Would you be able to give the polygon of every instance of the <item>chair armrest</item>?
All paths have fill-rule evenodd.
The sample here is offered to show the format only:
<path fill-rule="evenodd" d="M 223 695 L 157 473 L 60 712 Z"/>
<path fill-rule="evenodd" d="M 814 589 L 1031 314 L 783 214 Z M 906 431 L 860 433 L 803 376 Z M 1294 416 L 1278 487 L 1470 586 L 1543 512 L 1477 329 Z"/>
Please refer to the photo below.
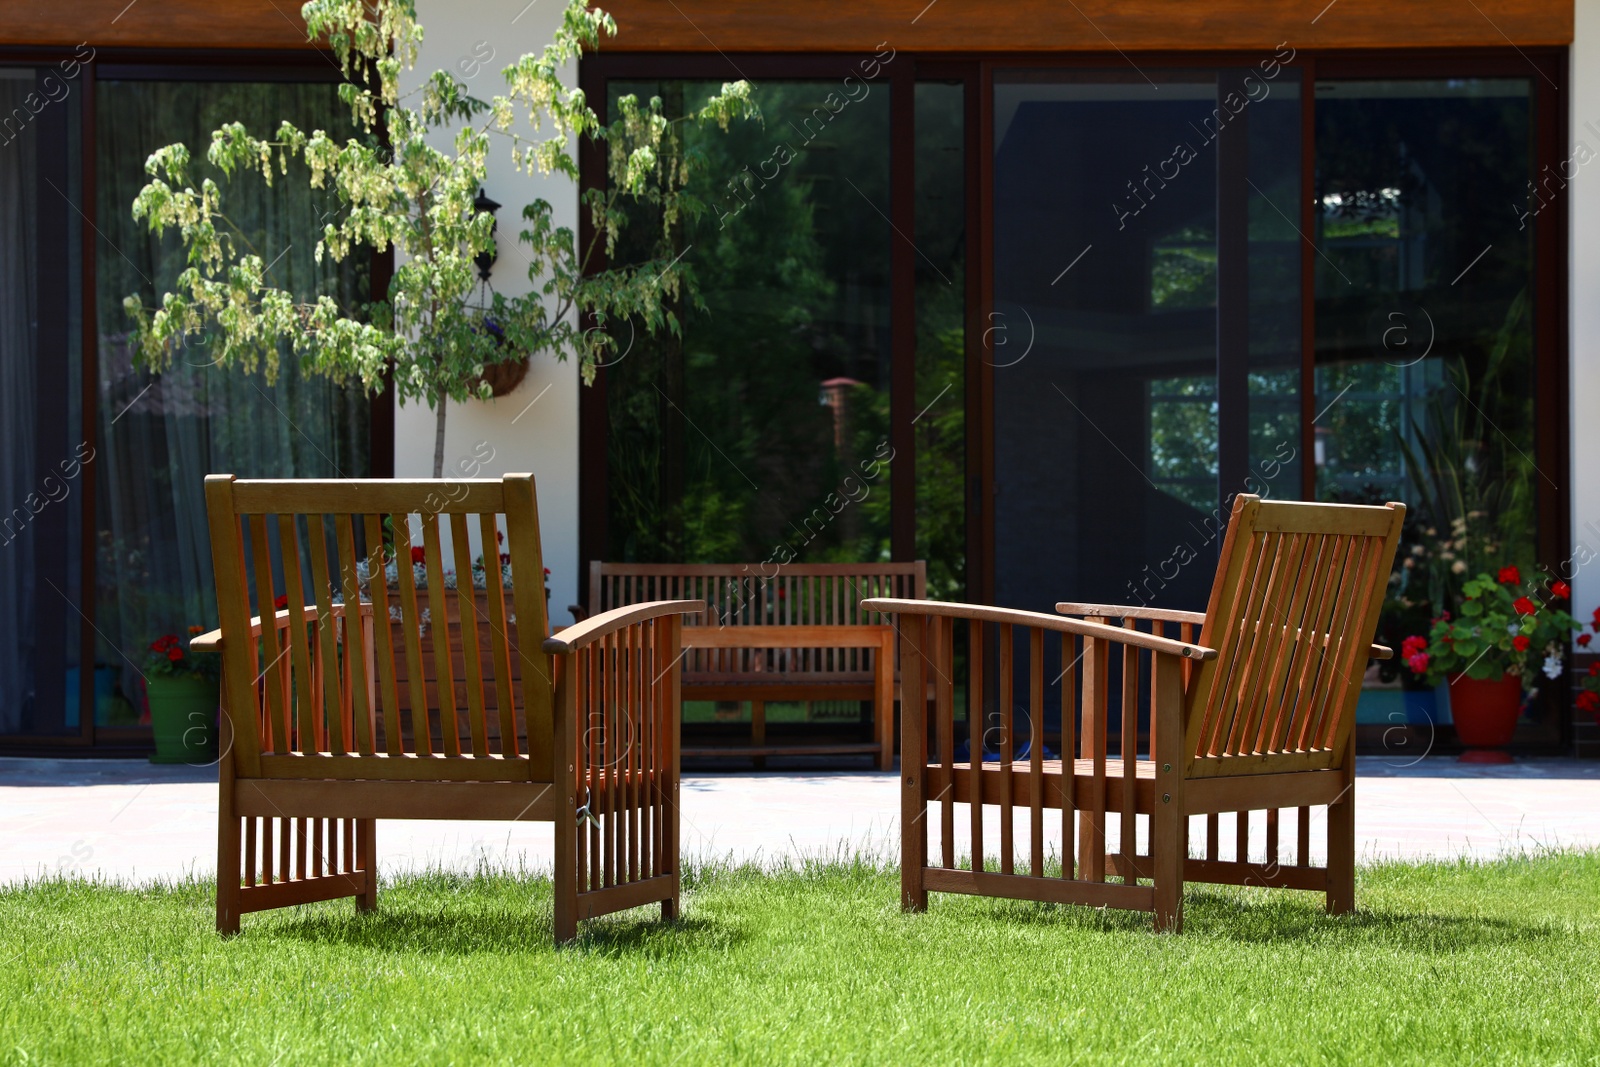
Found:
<path fill-rule="evenodd" d="M 677 600 L 649 602 L 619 607 L 588 618 L 545 640 L 542 645 L 543 651 L 549 654 L 571 653 L 602 637 L 641 621 L 673 614 L 697 614 L 705 610 L 706 602 L 695 600 Z"/>
<path fill-rule="evenodd" d="M 223 647 L 222 630 L 219 628 L 197 636 L 190 641 L 190 652 L 220 652 Z M 252 623 L 258 630 L 259 620 L 253 618 Z"/>
<path fill-rule="evenodd" d="M 568 610 L 573 617 L 575 622 L 582 622 L 588 617 L 588 613 L 581 605 L 569 605 Z"/>
<path fill-rule="evenodd" d="M 864 610 L 905 615 L 939 616 L 1018 625 L 1089 637 L 1176 655 L 1193 660 L 1210 660 L 1217 656 L 1216 650 L 1192 643 L 1174 640 L 1138 631 L 1033 612 L 959 603 L 869 597 L 860 603 Z"/>
<path fill-rule="evenodd" d="M 1113 605 L 1071 602 L 1060 602 L 1055 605 L 1055 610 L 1064 615 L 1106 618 L 1129 618 L 1203 625 L 1206 619 L 1204 612 L 1198 612 L 1140 606 Z"/>
<path fill-rule="evenodd" d="M 1371 644 L 1369 652 L 1369 659 L 1386 660 L 1393 658 L 1394 652 L 1392 648 L 1375 642 Z"/>
<path fill-rule="evenodd" d="M 201 652 L 221 652 L 224 647 L 224 639 L 222 629 L 218 628 L 196 637 L 190 643 L 190 650 Z M 285 608 L 276 610 L 273 616 L 280 630 L 287 622 L 291 609 Z M 251 637 L 259 637 L 262 632 L 262 616 L 255 616 L 250 619 Z M 302 607 L 303 619 L 314 623 L 318 610 L 315 604 Z M 362 616 L 372 615 L 375 607 L 369 602 L 361 602 L 360 607 Z M 345 604 L 333 604 L 333 617 L 343 617 Z"/>

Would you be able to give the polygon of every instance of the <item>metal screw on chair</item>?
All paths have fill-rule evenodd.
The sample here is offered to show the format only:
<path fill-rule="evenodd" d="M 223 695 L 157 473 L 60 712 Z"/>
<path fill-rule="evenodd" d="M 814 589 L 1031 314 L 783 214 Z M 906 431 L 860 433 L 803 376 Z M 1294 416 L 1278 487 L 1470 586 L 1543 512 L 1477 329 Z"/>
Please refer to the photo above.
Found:
<path fill-rule="evenodd" d="M 1164 793 L 1162 797 L 1162 803 L 1170 803 L 1171 798 L 1170 793 Z"/>
<path fill-rule="evenodd" d="M 1163 773 L 1170 773 L 1172 769 L 1170 763 L 1164 763 L 1162 766 Z"/>

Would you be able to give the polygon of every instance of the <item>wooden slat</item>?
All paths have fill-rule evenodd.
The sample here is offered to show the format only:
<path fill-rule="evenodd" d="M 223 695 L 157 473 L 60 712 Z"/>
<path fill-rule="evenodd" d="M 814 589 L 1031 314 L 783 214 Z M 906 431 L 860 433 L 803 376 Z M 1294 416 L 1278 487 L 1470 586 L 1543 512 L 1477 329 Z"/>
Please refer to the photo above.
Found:
<path fill-rule="evenodd" d="M 984 734 L 986 729 L 984 661 L 985 657 L 985 628 L 981 619 L 968 619 L 970 689 L 968 714 L 969 736 L 969 763 L 968 778 L 970 813 L 971 868 L 975 873 L 985 870 L 983 851 L 983 799 L 981 769 L 984 756 Z"/>
<path fill-rule="evenodd" d="M 342 580 L 344 602 L 354 615 L 346 613 L 343 636 L 349 668 L 347 673 L 354 728 L 353 732 L 355 751 L 369 755 L 375 751 L 372 727 L 372 710 L 369 701 L 368 659 L 364 629 L 360 620 L 360 592 L 356 569 L 357 555 L 354 543 L 352 517 L 342 511 L 335 518 L 336 542 Z"/>
<path fill-rule="evenodd" d="M 1012 769 L 1014 752 L 1014 697 L 1013 686 L 1014 664 L 1014 633 L 1011 624 L 1003 623 L 999 627 L 999 650 L 997 668 L 997 680 L 999 688 L 999 718 L 1000 734 L 999 755 L 1002 771 L 1000 795 L 1000 871 L 1004 874 L 1014 874 L 1014 850 Z"/>
<path fill-rule="evenodd" d="M 272 751 L 282 753 L 290 750 L 291 728 L 289 702 L 284 691 L 282 673 L 279 669 L 280 659 L 290 651 L 282 642 L 282 635 L 276 626 L 262 626 L 263 661 L 262 676 L 265 720 L 271 733 L 262 739 Z M 264 617 L 274 613 L 276 596 L 273 583 L 273 571 L 264 516 L 253 515 L 248 518 L 257 592 L 258 613 Z"/>
<path fill-rule="evenodd" d="M 446 755 L 455 756 L 461 754 L 459 726 L 457 716 L 449 634 L 447 593 L 444 578 L 439 530 L 436 515 L 423 515 L 422 520 L 424 559 L 430 620 L 433 637 L 434 662 L 443 749 Z"/>
<path fill-rule="evenodd" d="M 486 599 L 488 607 L 488 652 L 494 685 L 501 752 L 506 755 L 517 755 L 519 750 L 515 717 L 515 696 L 513 692 L 509 625 L 505 606 L 502 568 L 497 553 L 498 517 L 492 513 L 478 515 L 480 540 L 483 546 L 486 565 Z"/>
<path fill-rule="evenodd" d="M 460 623 L 460 639 L 465 665 L 463 673 L 466 685 L 467 713 L 473 755 L 488 755 L 487 727 L 479 642 L 480 620 L 477 615 L 472 566 L 471 551 L 466 514 L 456 513 L 450 516 L 451 537 L 457 580 L 457 598 Z M 495 555 L 493 542 L 482 547 L 486 569 Z"/>
<path fill-rule="evenodd" d="M 1053 903 L 1147 911 L 1153 909 L 1154 893 L 1150 887 L 1061 879 L 1036 879 L 1023 876 L 926 867 L 924 875 L 926 888 L 932 891 L 961 893 Z"/>
<path fill-rule="evenodd" d="M 1126 644 L 1123 648 L 1120 738 L 1123 774 L 1124 778 L 1119 826 L 1119 848 L 1126 860 L 1137 851 L 1137 821 L 1135 811 L 1135 777 L 1137 773 L 1139 683 L 1138 649 Z M 1123 629 L 1133 630 L 1138 622 L 1130 618 L 1123 621 Z M 1154 719 L 1154 708 L 1152 703 L 1152 723 Z"/>
<path fill-rule="evenodd" d="M 409 693 L 409 706 L 414 750 L 422 756 L 432 752 L 429 706 L 424 689 L 424 669 L 420 641 L 421 622 L 417 605 L 412 556 L 412 545 L 409 514 L 401 513 L 393 516 L 393 533 L 398 566 L 398 598 L 400 602 L 402 634 Z"/>
<path fill-rule="evenodd" d="M 954 755 L 954 705 L 953 619 L 938 619 L 937 624 L 938 636 L 934 644 L 939 668 L 939 676 L 936 681 L 935 713 L 940 763 L 948 778 Z M 944 867 L 954 868 L 956 864 L 954 846 L 954 801 L 951 792 L 947 787 L 939 792 L 941 839 L 941 862 Z"/>
<path fill-rule="evenodd" d="M 375 479 L 289 480 L 257 479 L 236 482 L 234 505 L 238 514 L 273 513 L 423 513 L 426 518 L 440 513 L 472 513 L 504 511 L 501 479 L 450 479 L 448 485 L 434 480 Z"/>
<path fill-rule="evenodd" d="M 645 880 L 632 882 L 579 894 L 577 903 L 579 918 L 590 918 L 612 912 L 654 903 L 667 898 L 675 891 L 676 883 L 672 876 L 662 876 Z"/>
<path fill-rule="evenodd" d="M 495 783 L 436 781 L 423 784 L 409 781 L 291 780 L 252 780 L 240 780 L 238 796 L 240 814 L 255 816 L 264 814 L 326 818 L 331 813 L 354 818 L 395 818 L 551 821 L 556 813 L 555 792 L 552 783 L 504 782 Z M 330 867 L 339 870 L 339 819 L 329 821 L 329 843 L 324 850 Z M 342 867 L 349 868 L 348 856 Z"/>
<path fill-rule="evenodd" d="M 1030 671 L 1029 712 L 1029 774 L 1032 791 L 1030 809 L 1031 873 L 1033 877 L 1044 877 L 1043 777 L 1044 717 L 1044 632 L 1030 627 L 1029 661 Z"/>
<path fill-rule="evenodd" d="M 1107 809 L 1106 754 L 1107 737 L 1109 645 L 1106 641 L 1091 636 L 1085 639 L 1085 661 L 1083 667 L 1081 757 L 1092 760 L 1092 786 L 1088 805 L 1079 805 L 1079 878 L 1101 883 L 1105 878 L 1105 814 Z"/>
<path fill-rule="evenodd" d="M 385 751 L 391 756 L 400 754 L 404 747 L 399 717 L 399 700 L 395 672 L 395 652 L 392 639 L 393 628 L 390 623 L 386 566 L 381 516 L 369 513 L 364 518 L 368 555 L 369 588 L 375 622 L 375 656 L 378 675 L 378 690 L 384 728 Z"/>
<path fill-rule="evenodd" d="M 1297 658 L 1289 677 L 1289 689 L 1294 695 L 1283 722 L 1274 733 L 1270 750 L 1274 752 L 1297 748 L 1315 696 L 1314 681 L 1323 651 L 1323 641 L 1333 610 L 1340 562 L 1346 549 L 1346 539 L 1336 536 L 1320 537 L 1314 564 L 1315 577 L 1307 594 L 1308 608 L 1302 619 Z"/>
<path fill-rule="evenodd" d="M 1076 745 L 1077 657 L 1075 653 L 1077 639 L 1069 634 L 1062 634 L 1060 639 L 1063 668 L 1061 679 L 1061 754 L 1064 761 L 1073 757 Z M 1067 791 L 1061 806 L 1062 818 L 1062 845 L 1061 849 L 1062 877 L 1073 878 L 1076 865 L 1074 822 L 1075 803 L 1071 791 Z"/>
<path fill-rule="evenodd" d="M 305 588 L 301 570 L 298 531 L 298 519 L 295 515 L 283 514 L 278 516 L 280 555 L 282 561 L 288 605 L 286 612 L 291 664 L 295 687 L 298 743 L 295 747 L 301 751 L 317 751 L 321 744 L 318 725 L 320 720 L 312 662 L 314 657 L 304 611 Z"/>
<path fill-rule="evenodd" d="M 307 543 L 312 569 L 313 598 L 317 608 L 317 635 L 319 642 L 318 668 L 323 685 L 323 714 L 327 748 L 331 753 L 340 754 L 347 752 L 343 727 L 342 703 L 331 589 L 326 554 L 326 522 L 322 514 L 307 514 Z"/>
<path fill-rule="evenodd" d="M 263 755 L 262 769 L 265 776 L 280 778 L 320 778 L 350 780 L 362 779 L 401 781 L 517 781 L 528 779 L 522 760 L 495 756 L 476 757 L 469 754 L 454 756 L 438 754 L 426 756 L 410 754 L 395 756 L 379 753 L 367 755 L 347 754 L 312 754 Z"/>
<path fill-rule="evenodd" d="M 937 631 L 928 625 L 929 620 L 913 617 L 902 620 L 900 626 L 902 668 L 906 682 L 901 718 L 902 785 L 901 790 L 901 875 L 902 909 L 921 910 L 927 905 L 920 872 L 926 864 L 928 847 L 926 706 L 924 676 L 931 641 L 937 640 Z"/>

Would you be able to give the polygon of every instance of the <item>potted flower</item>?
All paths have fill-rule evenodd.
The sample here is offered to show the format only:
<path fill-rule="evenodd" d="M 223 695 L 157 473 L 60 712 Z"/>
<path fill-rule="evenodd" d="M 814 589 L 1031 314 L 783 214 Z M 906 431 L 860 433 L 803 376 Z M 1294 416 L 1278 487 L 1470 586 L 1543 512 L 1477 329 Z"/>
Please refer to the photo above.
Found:
<path fill-rule="evenodd" d="M 150 761 L 156 763 L 206 763 L 216 758 L 218 699 L 218 665 L 216 655 L 186 651 L 175 634 L 161 636 L 149 646 L 143 667 L 150 717 L 156 750 Z M 202 631 L 203 627 L 189 627 L 190 638 Z"/>
<path fill-rule="evenodd" d="M 1463 762 L 1500 763 L 1511 761 L 1502 748 L 1510 742 L 1525 698 L 1536 695 L 1539 675 L 1552 680 L 1561 677 L 1567 645 L 1578 624 L 1557 604 L 1570 598 L 1570 586 L 1557 580 L 1542 590 L 1523 580 L 1518 566 L 1501 566 L 1494 577 L 1482 572 L 1460 584 L 1456 616 L 1446 611 L 1434 620 L 1428 636 L 1412 635 L 1402 643 L 1402 656 L 1411 672 L 1432 682 L 1448 681 L 1453 721 L 1466 751 L 1460 758 Z"/>

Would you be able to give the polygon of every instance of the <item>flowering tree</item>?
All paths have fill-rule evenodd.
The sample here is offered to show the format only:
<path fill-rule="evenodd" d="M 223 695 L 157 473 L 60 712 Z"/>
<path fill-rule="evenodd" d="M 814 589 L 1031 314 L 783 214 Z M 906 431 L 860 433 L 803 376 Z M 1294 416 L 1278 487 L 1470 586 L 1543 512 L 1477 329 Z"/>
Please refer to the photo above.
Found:
<path fill-rule="evenodd" d="M 138 359 L 153 371 L 165 369 L 188 337 L 210 332 L 218 363 L 276 376 L 281 343 L 289 346 L 306 369 L 377 392 L 391 375 L 400 401 L 423 400 L 436 409 L 434 477 L 443 474 L 446 403 L 491 395 L 482 375 L 487 364 L 544 353 L 577 356 L 587 384 L 612 342 L 604 327 L 616 318 L 632 318 L 649 331 L 680 329 L 670 302 L 693 297 L 693 278 L 674 242 L 682 220 L 705 209 L 685 188 L 701 159 L 684 151 L 677 128 L 684 120 L 726 128 L 733 119 L 758 117 L 745 82 L 727 84 L 686 119 L 668 120 L 658 99 L 621 98 L 616 120 L 603 126 L 581 92 L 561 83 L 563 66 L 616 30 L 611 17 L 579 0 L 570 0 L 553 41 L 505 68 L 506 93 L 480 101 L 448 70 L 435 71 L 416 91 L 401 97 L 399 75 L 414 64 L 423 33 L 410 0 L 312 0 L 301 9 L 312 38 L 327 40 L 345 75 L 338 92 L 366 137 L 340 144 L 321 130 L 305 132 L 286 122 L 266 137 L 233 123 L 215 131 L 205 159 L 224 175 L 255 172 L 269 185 L 302 159 L 310 186 L 336 190 L 341 211 L 323 227 L 316 254 L 340 260 L 367 248 L 400 252 L 388 293 L 370 306 L 345 307 L 326 294 L 308 300 L 272 284 L 270 265 L 229 219 L 216 181 L 191 182 L 191 153 L 182 143 L 159 149 L 146 163 L 152 178 L 133 203 L 133 215 L 159 234 L 173 227 L 186 247 L 186 269 L 153 309 L 130 295 L 123 304 L 135 321 Z M 489 307 L 473 307 L 474 257 L 494 249 L 493 218 L 474 209 L 495 137 L 501 137 L 519 171 L 579 178 L 571 144 L 585 137 L 605 142 L 609 183 L 583 197 L 594 224 L 594 241 L 581 250 L 570 228 L 555 226 L 551 204 L 535 199 L 522 210 L 532 292 L 518 298 L 495 294 Z M 595 269 L 617 249 L 626 200 L 650 205 L 660 222 L 643 260 Z M 454 130 L 452 150 L 437 150 L 428 137 L 441 129 Z"/>

